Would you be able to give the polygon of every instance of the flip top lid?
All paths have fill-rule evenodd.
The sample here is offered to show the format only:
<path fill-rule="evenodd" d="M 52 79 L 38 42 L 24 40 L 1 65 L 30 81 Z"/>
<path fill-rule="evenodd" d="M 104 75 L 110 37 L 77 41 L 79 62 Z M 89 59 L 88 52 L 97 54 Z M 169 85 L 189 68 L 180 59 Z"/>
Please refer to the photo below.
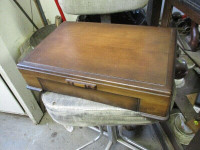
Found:
<path fill-rule="evenodd" d="M 80 23 L 64 22 L 52 33 L 37 46 L 34 51 L 29 54 L 23 61 L 18 64 L 19 68 L 46 72 L 50 72 L 54 74 L 61 74 L 65 76 L 71 75 L 77 78 L 81 77 L 87 80 L 91 80 L 111 84 L 122 85 L 131 88 L 139 89 L 166 94 L 167 95 L 171 94 L 173 79 L 174 55 L 176 39 L 176 33 L 174 29 L 166 28 L 125 25 L 90 23 Z"/>

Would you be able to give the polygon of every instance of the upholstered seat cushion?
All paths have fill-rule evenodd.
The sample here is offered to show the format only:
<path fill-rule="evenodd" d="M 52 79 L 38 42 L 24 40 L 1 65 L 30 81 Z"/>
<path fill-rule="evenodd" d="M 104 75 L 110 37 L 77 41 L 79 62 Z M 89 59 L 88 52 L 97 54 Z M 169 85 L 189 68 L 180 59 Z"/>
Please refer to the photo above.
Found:
<path fill-rule="evenodd" d="M 65 126 L 87 126 L 108 125 L 141 125 L 150 124 L 155 122 L 155 120 L 144 117 L 138 112 L 133 111 L 107 105 L 87 100 L 70 96 L 55 93 L 49 92 L 47 92 L 42 95 L 42 99 L 50 116 L 51 116 L 53 120 Z"/>
<path fill-rule="evenodd" d="M 121 12 L 125 11 L 134 10 L 144 7 L 148 2 L 148 0 L 63 0 L 62 2 L 61 0 L 61 5 L 64 11 L 65 12 L 69 14 L 81 15 L 92 14 L 108 14 L 112 13 Z"/>

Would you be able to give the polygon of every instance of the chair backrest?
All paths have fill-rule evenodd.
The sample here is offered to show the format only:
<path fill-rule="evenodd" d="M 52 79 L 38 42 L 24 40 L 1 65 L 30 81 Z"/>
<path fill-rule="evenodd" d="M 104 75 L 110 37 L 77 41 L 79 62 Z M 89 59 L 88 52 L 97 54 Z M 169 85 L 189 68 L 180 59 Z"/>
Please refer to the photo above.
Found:
<path fill-rule="evenodd" d="M 127 11 L 131 10 L 135 10 L 144 7 L 148 2 L 148 0 L 62 0 L 62 2 L 61 4 L 64 12 L 70 14 L 79 15 L 98 14 L 109 14 L 119 12 Z"/>

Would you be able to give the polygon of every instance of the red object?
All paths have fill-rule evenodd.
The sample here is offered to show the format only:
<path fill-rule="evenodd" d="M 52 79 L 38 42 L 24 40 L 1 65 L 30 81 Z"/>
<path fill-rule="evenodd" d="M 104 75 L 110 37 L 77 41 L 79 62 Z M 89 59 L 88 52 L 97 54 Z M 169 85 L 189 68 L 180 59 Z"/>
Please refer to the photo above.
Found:
<path fill-rule="evenodd" d="M 184 14 L 183 16 L 182 14 L 182 19 L 187 18 L 186 14 Z"/>
<path fill-rule="evenodd" d="M 59 3 L 58 0 L 55 0 L 55 2 L 59 11 L 60 14 L 63 21 L 66 21 L 66 19 L 62 10 L 62 8 L 61 8 Z"/>

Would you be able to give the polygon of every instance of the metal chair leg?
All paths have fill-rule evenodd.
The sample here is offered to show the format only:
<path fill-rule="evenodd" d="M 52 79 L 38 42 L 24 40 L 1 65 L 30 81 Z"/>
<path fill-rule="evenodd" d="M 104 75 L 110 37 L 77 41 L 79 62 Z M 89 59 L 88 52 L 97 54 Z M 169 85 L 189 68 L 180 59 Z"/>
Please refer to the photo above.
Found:
<path fill-rule="evenodd" d="M 132 145 L 120 138 L 116 141 L 119 141 L 117 142 L 125 146 L 126 147 L 127 147 L 132 150 L 139 150 L 139 149 Z"/>
<path fill-rule="evenodd" d="M 117 126 L 107 126 L 107 133 L 105 132 L 99 131 L 97 128 L 91 127 L 90 128 L 95 131 L 100 132 L 109 138 L 109 141 L 107 145 L 105 150 L 110 150 L 110 148 L 111 148 L 113 144 L 117 143 L 117 142 L 133 150 L 149 150 L 147 149 L 133 141 L 128 138 L 122 134 L 122 129 L 119 125 L 118 129 Z"/>
<path fill-rule="evenodd" d="M 88 146 L 97 141 L 102 137 L 103 133 L 102 127 L 100 125 L 99 127 L 99 131 L 100 133 L 96 138 L 89 142 L 79 148 L 75 149 L 78 150 L 79 150 L 83 149 Z"/>
<path fill-rule="evenodd" d="M 116 127 L 114 126 L 107 126 L 107 130 L 109 142 L 108 145 L 107 145 L 105 150 L 110 150 L 110 149 L 114 143 L 115 144 L 117 142 L 117 138 Z"/>
<path fill-rule="evenodd" d="M 122 134 L 122 126 L 120 126 L 118 127 L 119 135 L 123 140 L 136 147 L 141 150 L 149 150 L 144 147 L 131 140 Z"/>
<path fill-rule="evenodd" d="M 110 150 L 111 146 L 112 148 L 113 142 L 109 140 L 109 141 L 105 149 L 106 150 Z"/>

